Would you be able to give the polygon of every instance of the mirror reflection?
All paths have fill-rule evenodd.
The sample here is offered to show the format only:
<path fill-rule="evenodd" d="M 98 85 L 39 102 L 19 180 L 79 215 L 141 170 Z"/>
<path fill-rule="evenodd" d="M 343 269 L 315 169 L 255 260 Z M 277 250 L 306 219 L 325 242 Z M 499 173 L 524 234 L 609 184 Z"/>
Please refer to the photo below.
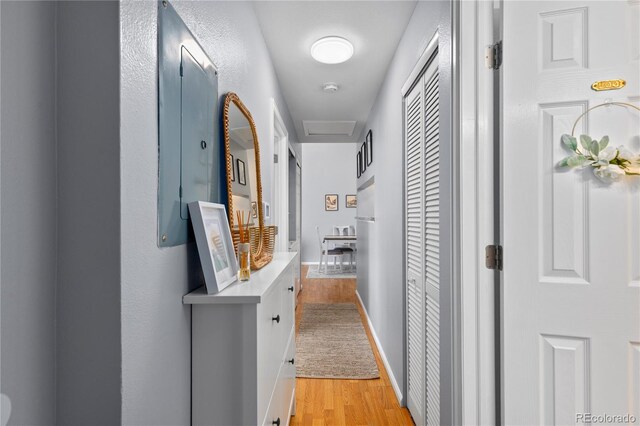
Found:
<path fill-rule="evenodd" d="M 231 192 L 234 220 L 237 211 L 244 212 L 245 220 L 249 216 L 249 226 L 258 226 L 258 205 L 259 201 L 258 192 L 255 146 L 250 122 L 236 104 L 232 102 L 229 107 L 229 149 L 231 165 Z M 239 227 L 234 222 L 234 228 Z"/>

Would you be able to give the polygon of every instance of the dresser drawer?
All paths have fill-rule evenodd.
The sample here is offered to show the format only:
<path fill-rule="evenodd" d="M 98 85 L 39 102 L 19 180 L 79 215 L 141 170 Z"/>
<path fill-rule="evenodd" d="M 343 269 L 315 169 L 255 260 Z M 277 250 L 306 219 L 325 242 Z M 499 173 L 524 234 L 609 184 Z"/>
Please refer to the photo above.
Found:
<path fill-rule="evenodd" d="M 270 426 L 277 425 L 279 420 L 280 426 L 288 426 L 290 418 L 294 413 L 295 403 L 294 399 L 295 379 L 295 333 L 291 333 L 288 340 L 287 350 L 282 354 L 280 371 L 276 383 L 275 389 L 263 422 L 263 426 Z M 294 359 L 294 364 L 287 361 Z"/>
<path fill-rule="evenodd" d="M 281 360 L 285 349 L 281 342 L 282 340 L 283 329 L 282 300 L 280 286 L 279 282 L 263 299 L 257 307 L 257 379 L 258 413 L 264 416 L 275 388 L 277 378 L 281 364 Z"/>
<path fill-rule="evenodd" d="M 284 332 L 281 337 L 282 347 L 283 354 L 287 345 L 290 333 L 294 327 L 295 319 L 295 294 L 294 271 L 293 266 L 289 266 L 282 276 L 282 282 L 279 288 L 282 300 L 282 315 L 281 313 L 282 320 L 281 324 Z"/>
<path fill-rule="evenodd" d="M 295 332 L 293 329 L 288 342 L 283 368 L 282 366 L 278 380 L 281 385 L 281 396 L 283 404 L 283 409 L 286 410 L 288 416 L 295 415 L 295 396 L 294 392 L 295 388 L 296 368 L 295 352 Z M 293 363 L 289 362 L 293 359 Z"/>

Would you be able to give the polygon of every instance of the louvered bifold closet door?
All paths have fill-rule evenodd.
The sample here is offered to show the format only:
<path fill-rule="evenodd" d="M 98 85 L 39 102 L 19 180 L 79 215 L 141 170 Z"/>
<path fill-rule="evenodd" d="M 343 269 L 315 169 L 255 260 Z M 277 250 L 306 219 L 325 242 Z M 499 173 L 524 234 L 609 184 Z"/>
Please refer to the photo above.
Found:
<path fill-rule="evenodd" d="M 425 346 L 424 269 L 424 165 L 424 102 L 422 85 L 418 84 L 405 98 L 405 140 L 406 236 L 407 282 L 407 344 L 408 390 L 407 405 L 417 425 L 423 424 L 425 419 Z"/>
<path fill-rule="evenodd" d="M 440 365 L 439 354 L 440 350 L 439 331 L 439 296 L 440 280 L 439 255 L 440 245 L 439 241 L 440 187 L 439 92 L 439 74 L 435 58 L 425 73 L 423 80 L 424 94 L 425 127 L 424 146 L 424 210 L 425 214 L 424 231 L 425 254 L 424 259 L 425 305 L 426 309 L 425 322 L 426 357 L 425 361 L 426 379 L 426 419 L 428 425 L 440 425 Z"/>
<path fill-rule="evenodd" d="M 440 158 L 439 121 L 439 77 L 436 57 L 432 57 L 428 66 L 405 97 L 405 141 L 406 207 L 407 343 L 408 389 L 407 405 L 416 424 L 440 425 L 440 329 L 439 325 L 440 249 Z"/>

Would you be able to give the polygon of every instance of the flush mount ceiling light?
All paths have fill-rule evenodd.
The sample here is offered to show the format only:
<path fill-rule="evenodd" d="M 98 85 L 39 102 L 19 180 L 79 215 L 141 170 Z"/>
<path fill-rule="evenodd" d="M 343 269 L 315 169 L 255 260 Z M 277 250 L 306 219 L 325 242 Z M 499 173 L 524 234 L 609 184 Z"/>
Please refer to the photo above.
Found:
<path fill-rule="evenodd" d="M 319 62 L 329 64 L 336 64 L 344 62 L 351 58 L 354 52 L 353 44 L 343 37 L 332 36 L 318 39 L 311 47 L 311 56 Z"/>

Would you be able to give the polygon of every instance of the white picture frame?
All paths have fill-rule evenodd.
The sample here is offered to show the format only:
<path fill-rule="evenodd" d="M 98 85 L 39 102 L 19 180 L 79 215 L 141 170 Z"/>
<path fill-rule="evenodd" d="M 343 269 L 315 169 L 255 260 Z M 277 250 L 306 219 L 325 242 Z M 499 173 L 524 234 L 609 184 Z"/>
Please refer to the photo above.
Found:
<path fill-rule="evenodd" d="M 188 205 L 200 259 L 205 280 L 205 286 L 208 294 L 216 294 L 237 280 L 238 266 L 225 205 L 200 201 L 195 201 Z"/>

